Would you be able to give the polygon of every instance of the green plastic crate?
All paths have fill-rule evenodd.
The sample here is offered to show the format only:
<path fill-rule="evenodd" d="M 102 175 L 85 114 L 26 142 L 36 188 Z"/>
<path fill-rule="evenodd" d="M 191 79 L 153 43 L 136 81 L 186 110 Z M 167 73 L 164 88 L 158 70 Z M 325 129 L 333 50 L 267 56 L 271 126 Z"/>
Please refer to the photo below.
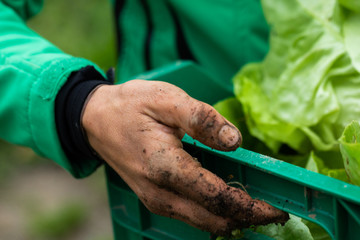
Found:
<path fill-rule="evenodd" d="M 249 194 L 254 198 L 262 199 L 276 207 L 320 225 L 328 232 L 333 239 L 341 240 L 352 239 L 360 239 L 360 188 L 326 176 L 312 172 L 285 162 L 240 148 L 233 152 L 227 153 L 213 150 L 186 135 L 183 140 L 185 150 L 198 159 L 205 168 L 213 172 L 223 179 L 228 179 L 229 174 L 233 176 L 232 180 L 241 182 L 246 188 Z M 179 239 L 210 239 L 210 234 L 199 230 L 177 220 L 163 217 L 150 213 L 126 184 L 110 167 L 106 167 L 109 198 L 113 225 L 116 240 Z M 231 91 L 224 88 L 209 75 L 191 62 L 178 62 L 164 68 L 136 77 L 144 79 L 155 79 L 170 82 L 182 88 L 195 98 L 212 104 L 219 100 L 232 95 Z M 265 240 L 271 238 L 248 230 L 243 239 L 258 239 Z"/>

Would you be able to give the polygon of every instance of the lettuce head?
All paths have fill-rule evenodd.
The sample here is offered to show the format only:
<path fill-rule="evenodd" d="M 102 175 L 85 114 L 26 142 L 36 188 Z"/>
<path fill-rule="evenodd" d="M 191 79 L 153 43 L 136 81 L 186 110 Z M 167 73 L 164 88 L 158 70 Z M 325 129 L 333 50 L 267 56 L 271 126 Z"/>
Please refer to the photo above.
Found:
<path fill-rule="evenodd" d="M 360 27 L 360 14 L 355 11 L 351 11 L 336 0 L 280 0 L 276 1 L 268 0 L 261 0 L 265 16 L 271 28 L 270 43 L 270 49 L 265 59 L 259 63 L 251 63 L 243 67 L 233 80 L 235 94 L 243 109 L 247 125 L 252 135 L 260 139 L 274 152 L 278 151 L 281 145 L 285 144 L 299 152 L 308 153 L 312 150 L 326 151 L 338 149 L 338 140 L 347 124 L 360 116 L 360 43 Z"/>

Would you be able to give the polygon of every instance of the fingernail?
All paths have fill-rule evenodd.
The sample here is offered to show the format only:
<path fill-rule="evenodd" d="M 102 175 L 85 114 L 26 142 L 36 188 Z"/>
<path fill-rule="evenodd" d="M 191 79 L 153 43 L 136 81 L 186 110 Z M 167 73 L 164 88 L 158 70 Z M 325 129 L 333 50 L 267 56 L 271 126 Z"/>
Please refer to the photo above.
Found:
<path fill-rule="evenodd" d="M 241 136 L 240 134 L 235 128 L 228 125 L 224 125 L 220 130 L 218 135 L 220 140 L 224 145 L 224 147 L 230 148 L 239 146 L 241 142 Z"/>

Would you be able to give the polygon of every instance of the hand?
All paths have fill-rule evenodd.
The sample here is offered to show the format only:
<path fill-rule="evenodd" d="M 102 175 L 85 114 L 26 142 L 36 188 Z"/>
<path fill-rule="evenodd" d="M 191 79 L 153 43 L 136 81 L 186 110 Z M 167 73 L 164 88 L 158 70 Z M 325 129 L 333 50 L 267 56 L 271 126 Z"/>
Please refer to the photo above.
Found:
<path fill-rule="evenodd" d="M 137 195 L 146 207 L 153 213 L 178 219 L 200 229 L 219 235 L 228 235 L 233 229 L 274 222 L 284 222 L 289 218 L 287 214 L 261 201 L 252 199 L 248 194 L 241 190 L 228 185 L 214 174 L 201 167 L 200 163 L 183 150 L 181 140 L 185 133 L 215 149 L 226 151 L 233 151 L 241 144 L 241 134 L 237 129 L 210 106 L 194 99 L 189 96 L 182 90 L 168 83 L 153 81 L 134 80 L 120 85 L 103 85 L 94 92 L 85 108 L 82 123 L 92 147 L 121 177 Z"/>

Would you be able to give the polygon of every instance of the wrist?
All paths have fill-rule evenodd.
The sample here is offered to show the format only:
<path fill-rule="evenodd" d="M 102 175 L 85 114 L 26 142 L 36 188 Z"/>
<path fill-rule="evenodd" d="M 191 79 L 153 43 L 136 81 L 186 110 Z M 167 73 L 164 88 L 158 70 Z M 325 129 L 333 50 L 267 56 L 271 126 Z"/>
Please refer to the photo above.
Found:
<path fill-rule="evenodd" d="M 71 74 L 66 83 L 58 93 L 55 103 L 55 119 L 59 138 L 63 149 L 71 164 L 81 167 L 83 161 L 87 161 L 90 159 L 99 160 L 88 143 L 86 136 L 83 131 L 81 124 L 81 119 L 84 107 L 89 96 L 96 89 L 100 86 L 106 84 L 111 84 L 111 82 L 105 80 L 103 76 L 92 67 L 89 66 Z"/>

